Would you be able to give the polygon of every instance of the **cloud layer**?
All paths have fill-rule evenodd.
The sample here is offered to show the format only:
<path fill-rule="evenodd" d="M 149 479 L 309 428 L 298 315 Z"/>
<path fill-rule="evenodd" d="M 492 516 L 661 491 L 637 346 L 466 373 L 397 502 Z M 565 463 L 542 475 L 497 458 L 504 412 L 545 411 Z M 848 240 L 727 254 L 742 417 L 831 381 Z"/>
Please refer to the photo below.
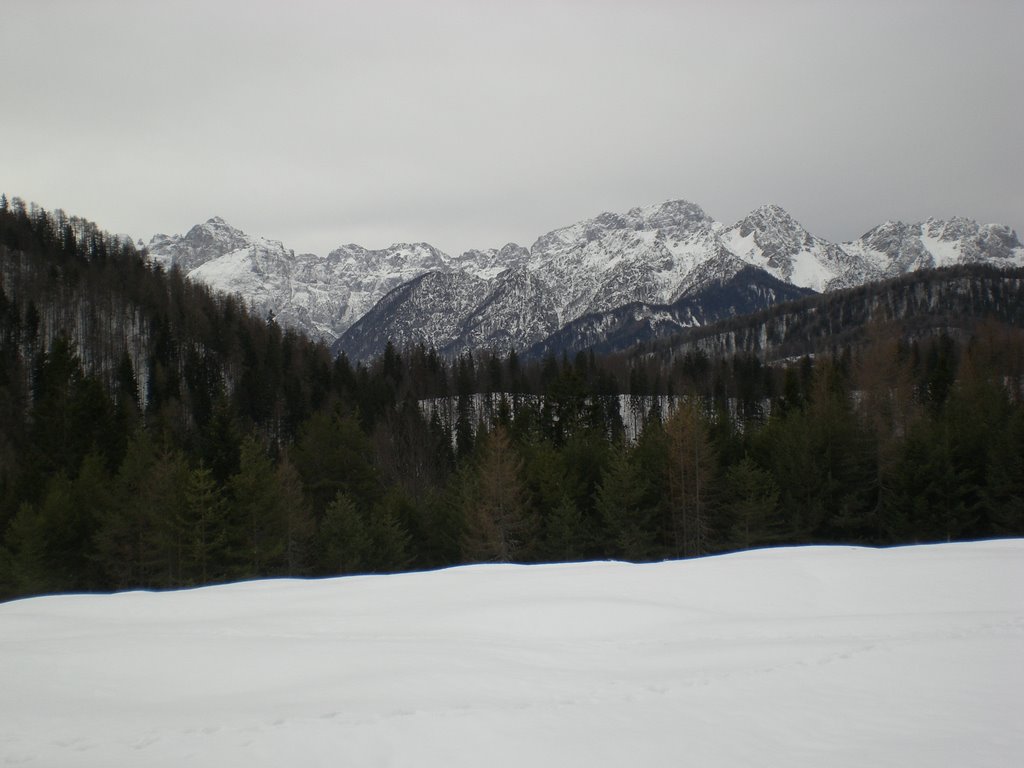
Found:
<path fill-rule="evenodd" d="M 527 244 L 547 230 L 599 213 L 672 198 L 689 198 L 726 222 L 765 202 L 779 202 L 815 234 L 834 240 L 852 239 L 883 219 L 959 215 L 1024 226 L 1024 155 L 1019 136 L 1024 117 L 1024 71 L 1018 50 L 1024 7 L 1020 2 L 718 2 L 379 2 L 67 2 L 17 3 L 5 11 L 0 33 L 4 135 L 0 150 L 0 190 L 90 217 L 106 227 L 147 239 L 155 231 L 180 231 L 216 213 L 245 230 L 280 239 L 299 250 L 323 253 L 345 241 L 377 248 L 395 241 L 428 241 L 452 253 L 516 241 Z"/>

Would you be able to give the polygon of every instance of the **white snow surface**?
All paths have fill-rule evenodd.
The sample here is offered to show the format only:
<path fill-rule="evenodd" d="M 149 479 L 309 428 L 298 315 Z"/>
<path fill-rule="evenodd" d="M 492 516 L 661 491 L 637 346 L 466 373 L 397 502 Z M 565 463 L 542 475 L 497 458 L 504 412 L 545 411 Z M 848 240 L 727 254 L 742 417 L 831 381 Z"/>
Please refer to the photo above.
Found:
<path fill-rule="evenodd" d="M 588 766 L 929 766 L 1011 766 L 1024 764 L 1024 539 L 877 550 L 839 547 L 782 548 L 687 561 L 642 565 L 609 562 L 540 566 L 475 566 L 428 573 L 306 581 L 261 581 L 175 592 L 41 597 L 0 605 L 0 763 L 27 766 Z"/>

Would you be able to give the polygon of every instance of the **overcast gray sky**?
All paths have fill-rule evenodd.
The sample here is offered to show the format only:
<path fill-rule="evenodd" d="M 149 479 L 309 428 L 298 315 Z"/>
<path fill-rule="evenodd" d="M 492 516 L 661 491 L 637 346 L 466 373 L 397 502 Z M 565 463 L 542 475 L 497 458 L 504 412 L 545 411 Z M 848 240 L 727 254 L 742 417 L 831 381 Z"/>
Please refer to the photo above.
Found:
<path fill-rule="evenodd" d="M 302 251 L 324 253 L 346 241 L 377 248 L 398 241 L 426 241 L 452 253 L 515 241 L 528 246 L 542 233 L 598 213 L 677 198 L 689 199 L 728 224 L 763 202 L 778 202 L 815 234 L 834 240 L 853 239 L 884 219 L 960 215 L 1024 227 L 1024 1 L 873 0 L 559 1 L 334 2 L 247 0 L 0 0 L 0 190 L 93 219 L 103 227 L 147 239 L 155 232 L 177 233 L 213 215 Z"/>

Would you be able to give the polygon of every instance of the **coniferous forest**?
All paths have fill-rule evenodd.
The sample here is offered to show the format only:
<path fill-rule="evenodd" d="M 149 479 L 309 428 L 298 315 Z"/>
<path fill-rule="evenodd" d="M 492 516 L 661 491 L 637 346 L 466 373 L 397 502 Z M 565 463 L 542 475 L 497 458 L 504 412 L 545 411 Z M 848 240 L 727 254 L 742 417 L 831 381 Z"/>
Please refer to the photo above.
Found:
<path fill-rule="evenodd" d="M 237 297 L 219 295 L 150 264 L 134 245 L 78 218 L 0 197 L 0 598 L 54 592 L 177 587 L 267 576 L 316 576 L 421 569 L 484 561 L 535 562 L 609 558 L 655 560 L 782 544 L 835 543 L 882 545 L 1024 534 L 1024 332 L 1003 322 L 982 322 L 966 333 L 907 334 L 898 322 L 867 329 L 861 342 L 769 365 L 752 355 L 713 358 L 704 353 L 553 356 L 537 360 L 479 351 L 450 361 L 423 347 L 386 351 L 369 365 L 332 358 L 327 348 L 250 312 Z"/>

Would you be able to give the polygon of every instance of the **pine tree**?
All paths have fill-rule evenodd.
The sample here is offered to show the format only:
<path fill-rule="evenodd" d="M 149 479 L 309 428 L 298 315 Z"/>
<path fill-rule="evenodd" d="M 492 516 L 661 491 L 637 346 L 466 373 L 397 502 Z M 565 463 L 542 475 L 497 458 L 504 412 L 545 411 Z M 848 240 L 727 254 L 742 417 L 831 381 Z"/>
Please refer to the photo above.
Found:
<path fill-rule="evenodd" d="M 203 432 L 202 453 L 204 463 L 209 467 L 213 480 L 219 485 L 224 486 L 230 477 L 238 472 L 240 459 L 240 445 L 242 439 L 229 400 L 222 391 L 215 400 L 211 417 Z"/>
<path fill-rule="evenodd" d="M 243 575 L 250 577 L 262 577 L 282 574 L 286 569 L 287 513 L 282 504 L 278 476 L 263 444 L 251 435 L 242 442 L 239 472 L 230 479 L 230 519 L 242 530 L 240 560 L 243 564 Z"/>
<path fill-rule="evenodd" d="M 373 454 L 371 443 L 355 418 L 327 411 L 314 414 L 300 429 L 298 440 L 289 455 L 300 475 L 315 518 L 319 520 L 329 503 L 341 492 L 351 497 L 353 502 L 361 506 L 369 507 L 381 498 L 382 484 L 379 472 L 372 462 Z"/>
<path fill-rule="evenodd" d="M 319 568 L 321 572 L 330 575 L 339 575 L 363 572 L 368 569 L 371 544 L 371 536 L 364 519 L 359 513 L 352 499 L 340 491 L 327 507 L 319 531 Z"/>
<path fill-rule="evenodd" d="M 595 508 L 604 525 L 607 554 L 629 560 L 642 560 L 652 557 L 656 533 L 653 510 L 645 504 L 646 484 L 631 463 L 624 449 L 614 453 L 595 496 Z"/>
<path fill-rule="evenodd" d="M 723 482 L 722 508 L 728 515 L 729 529 L 725 538 L 730 548 L 744 549 L 779 542 L 783 535 L 783 525 L 778 513 L 779 489 L 770 473 L 760 467 L 748 457 L 727 469 Z"/>
<path fill-rule="evenodd" d="M 188 584 L 205 584 L 223 579 L 230 572 L 228 547 L 230 540 L 226 501 L 209 468 L 200 466 L 189 473 L 185 496 L 186 500 L 185 516 L 181 524 L 186 535 L 187 546 L 182 569 L 183 581 Z"/>
<path fill-rule="evenodd" d="M 401 518 L 410 514 L 409 505 L 403 494 L 396 489 L 373 507 L 367 521 L 366 526 L 370 545 L 368 558 L 370 570 L 387 573 L 400 571 L 409 566 L 411 559 L 409 552 L 411 542 L 406 526 Z"/>
<path fill-rule="evenodd" d="M 13 595 L 23 595 L 40 594 L 50 591 L 55 580 L 50 572 L 45 540 L 45 519 L 38 509 L 31 503 L 23 502 L 9 524 L 6 533 L 3 553 L 4 575 L 3 592 Z"/>
<path fill-rule="evenodd" d="M 988 480 L 985 490 L 985 504 L 991 516 L 994 535 L 1003 536 L 1024 536 L 1024 407 L 1018 404 L 1011 416 L 994 437 L 991 452 Z"/>
<path fill-rule="evenodd" d="M 566 466 L 566 453 L 546 440 L 523 446 L 522 451 L 524 460 L 522 476 L 530 510 L 530 519 L 537 522 L 537 538 L 529 552 L 532 559 L 556 562 L 581 559 L 595 550 L 594 533 L 591 529 L 577 500 L 587 495 L 579 477 Z"/>
<path fill-rule="evenodd" d="M 102 457 L 91 453 L 83 462 L 79 475 L 73 482 L 62 471 L 49 479 L 44 496 L 38 506 L 24 503 L 12 522 L 8 534 L 14 591 L 23 594 L 32 594 L 95 589 L 102 585 L 93 563 L 91 541 L 96 528 L 95 511 L 108 503 L 109 493 L 107 489 L 109 482 Z"/>
<path fill-rule="evenodd" d="M 151 492 L 150 477 L 156 458 L 156 449 L 146 430 L 139 430 L 130 438 L 126 452 L 115 479 L 113 503 L 100 514 L 98 529 L 94 538 L 98 560 L 106 581 L 113 588 L 155 586 L 151 565 L 154 559 L 150 547 L 155 538 L 153 531 L 156 525 L 155 514 L 148 501 Z"/>
<path fill-rule="evenodd" d="M 563 493 L 549 510 L 544 521 L 544 532 L 543 559 L 553 562 L 570 562 L 578 560 L 585 556 L 585 546 L 589 539 L 583 515 L 575 502 L 567 493 Z"/>

